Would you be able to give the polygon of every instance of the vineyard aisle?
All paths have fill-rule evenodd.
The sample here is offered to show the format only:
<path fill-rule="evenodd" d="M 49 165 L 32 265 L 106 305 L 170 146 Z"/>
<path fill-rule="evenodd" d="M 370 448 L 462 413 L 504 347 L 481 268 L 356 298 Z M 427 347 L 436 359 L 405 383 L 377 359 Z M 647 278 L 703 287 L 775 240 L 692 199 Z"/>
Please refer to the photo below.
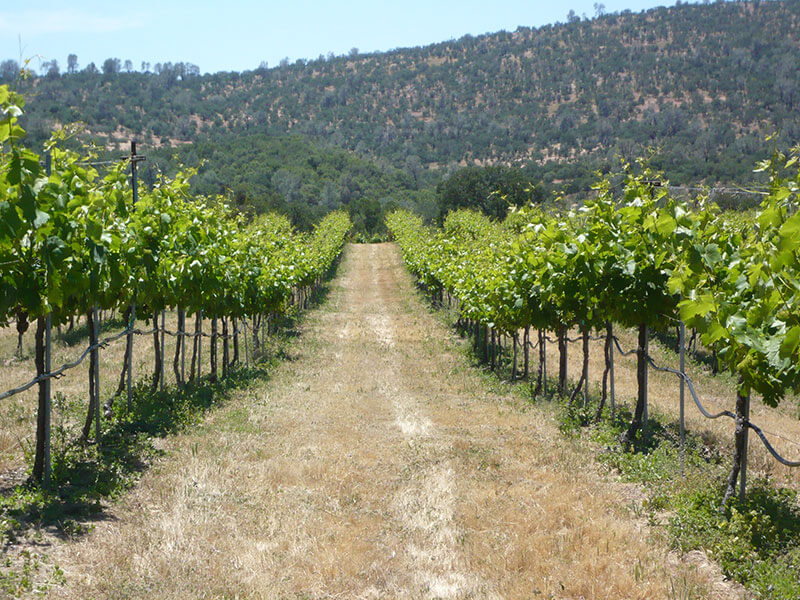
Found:
<path fill-rule="evenodd" d="M 644 526 L 632 516 L 623 486 L 602 482 L 586 455 L 560 436 L 552 421 L 505 393 L 468 364 L 451 334 L 419 301 L 394 245 L 349 245 L 327 302 L 307 316 L 287 358 L 267 381 L 239 394 L 194 431 L 165 441 L 168 454 L 113 511 L 113 518 L 102 522 L 84 540 L 57 545 L 50 557 L 64 569 L 67 585 L 52 589 L 51 597 L 86 598 L 615 598 L 724 598 L 724 587 L 716 588 L 707 568 L 683 564 L 652 539 Z"/>

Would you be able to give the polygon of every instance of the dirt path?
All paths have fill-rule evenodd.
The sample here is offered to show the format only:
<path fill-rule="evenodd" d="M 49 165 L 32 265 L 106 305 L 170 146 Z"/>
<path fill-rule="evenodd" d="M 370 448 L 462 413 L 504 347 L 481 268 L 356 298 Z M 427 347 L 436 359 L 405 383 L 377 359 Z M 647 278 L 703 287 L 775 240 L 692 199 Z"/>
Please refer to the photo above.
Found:
<path fill-rule="evenodd" d="M 310 314 L 291 356 L 264 385 L 243 392 L 193 432 L 166 441 L 168 455 L 114 511 L 114 519 L 102 523 L 82 541 L 60 545 L 50 556 L 64 569 L 68 585 L 52 590 L 52 597 L 89 598 L 681 598 L 718 597 L 707 573 L 680 564 L 633 518 L 617 486 L 602 482 L 584 455 L 558 435 L 554 425 L 513 398 L 502 386 L 468 365 L 448 331 L 418 302 L 395 247 L 388 245 L 350 245 L 326 305 Z"/>

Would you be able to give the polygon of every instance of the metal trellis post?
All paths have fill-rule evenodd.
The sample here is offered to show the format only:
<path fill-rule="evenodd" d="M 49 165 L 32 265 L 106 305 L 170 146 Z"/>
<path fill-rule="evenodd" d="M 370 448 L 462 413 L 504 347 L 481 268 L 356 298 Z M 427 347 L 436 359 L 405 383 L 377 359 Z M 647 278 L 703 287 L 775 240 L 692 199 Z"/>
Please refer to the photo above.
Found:
<path fill-rule="evenodd" d="M 100 355 L 99 346 L 93 350 L 94 358 L 94 367 L 93 371 L 95 394 L 95 405 L 94 409 L 95 425 L 95 440 L 99 447 L 101 436 L 101 431 L 100 388 L 100 380 L 99 365 Z M 94 339 L 99 341 L 99 325 L 98 318 L 99 312 L 96 303 L 93 308 L 93 323 Z"/>
<path fill-rule="evenodd" d="M 613 333 L 613 323 L 609 327 L 609 333 L 611 336 L 610 345 L 610 353 L 609 357 L 610 361 L 609 366 L 609 379 L 610 377 L 609 386 L 612 422 L 615 417 L 615 382 L 614 359 L 615 347 Z"/>
<path fill-rule="evenodd" d="M 51 369 L 51 346 L 52 324 L 51 314 L 47 314 L 45 321 L 45 342 L 44 369 L 48 377 L 44 382 L 44 397 L 43 434 L 44 438 L 43 459 L 43 483 L 45 487 L 50 486 L 51 476 L 51 414 L 52 410 L 51 397 L 51 380 L 49 376 Z M 45 170 L 48 177 L 51 175 L 52 165 L 52 157 L 49 151 L 45 155 Z"/>
<path fill-rule="evenodd" d="M 128 342 L 127 343 L 130 350 L 128 358 L 127 385 L 127 405 L 129 413 L 132 409 L 132 379 L 133 357 L 133 344 L 134 336 L 133 329 L 135 325 L 135 315 L 136 305 L 135 301 L 136 291 L 134 288 L 134 300 L 131 305 L 131 316 L 129 326 Z M 135 212 L 135 207 L 138 200 L 138 188 L 137 165 L 138 163 L 146 160 L 146 157 L 137 154 L 136 141 L 131 141 L 130 145 L 131 153 L 129 158 L 131 165 L 132 208 Z"/>
<path fill-rule="evenodd" d="M 741 462 L 739 496 L 740 501 L 744 501 L 745 499 L 747 471 L 748 447 L 749 435 L 749 426 L 748 426 L 750 414 L 750 394 L 748 393 L 745 401 L 744 420 L 745 418 L 743 452 Z"/>
<path fill-rule="evenodd" d="M 161 330 L 160 343 L 161 347 L 160 352 L 161 352 L 160 371 L 160 391 L 164 391 L 164 378 L 165 372 L 164 365 L 166 357 L 165 346 L 165 310 L 161 310 Z"/>
<path fill-rule="evenodd" d="M 680 393 L 679 397 L 680 403 L 680 440 L 681 462 L 681 473 L 685 476 L 685 380 L 683 376 L 680 379 Z M 680 370 L 681 374 L 685 376 L 685 324 L 681 320 L 679 328 L 679 352 Z"/>
<path fill-rule="evenodd" d="M 643 373 L 644 395 L 643 420 L 643 424 L 647 426 L 649 417 L 648 402 L 648 362 L 646 358 L 649 356 L 649 327 L 645 325 L 645 338 L 643 352 L 644 350 L 645 357 Z"/>

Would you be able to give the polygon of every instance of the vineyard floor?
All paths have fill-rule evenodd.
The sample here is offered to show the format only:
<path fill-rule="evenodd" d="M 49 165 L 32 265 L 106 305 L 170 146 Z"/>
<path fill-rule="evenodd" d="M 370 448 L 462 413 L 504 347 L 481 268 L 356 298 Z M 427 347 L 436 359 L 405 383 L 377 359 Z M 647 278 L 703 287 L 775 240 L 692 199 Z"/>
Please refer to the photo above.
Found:
<path fill-rule="evenodd" d="M 166 455 L 92 532 L 78 540 L 54 542 L 47 556 L 63 569 L 67 583 L 49 591 L 54 598 L 648 598 L 736 598 L 705 561 L 681 560 L 667 550 L 630 507 L 637 499 L 636 489 L 605 480 L 579 443 L 562 437 L 547 409 L 526 403 L 509 387 L 471 365 L 460 340 L 421 303 L 393 245 L 349 245 L 327 301 L 304 318 L 287 358 L 268 380 L 242 391 L 192 431 L 162 440 Z"/>

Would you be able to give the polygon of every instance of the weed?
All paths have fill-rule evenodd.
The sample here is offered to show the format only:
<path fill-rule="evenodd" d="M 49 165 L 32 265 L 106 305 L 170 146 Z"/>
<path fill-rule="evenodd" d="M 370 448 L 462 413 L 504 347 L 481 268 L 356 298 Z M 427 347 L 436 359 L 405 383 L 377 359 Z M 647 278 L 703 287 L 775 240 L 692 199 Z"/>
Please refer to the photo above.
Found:
<path fill-rule="evenodd" d="M 677 494 L 673 500 L 674 516 L 669 520 L 669 530 L 676 546 L 683 551 L 703 547 L 719 563 L 725 575 L 746 584 L 764 598 L 796 598 L 800 589 L 800 572 L 797 567 L 800 556 L 800 511 L 797 507 L 796 493 L 790 490 L 776 488 L 769 480 L 761 479 L 752 483 L 744 500 L 733 499 L 724 511 L 720 511 L 723 492 L 723 485 Z M 790 596 L 780 590 L 791 590 Z"/>

